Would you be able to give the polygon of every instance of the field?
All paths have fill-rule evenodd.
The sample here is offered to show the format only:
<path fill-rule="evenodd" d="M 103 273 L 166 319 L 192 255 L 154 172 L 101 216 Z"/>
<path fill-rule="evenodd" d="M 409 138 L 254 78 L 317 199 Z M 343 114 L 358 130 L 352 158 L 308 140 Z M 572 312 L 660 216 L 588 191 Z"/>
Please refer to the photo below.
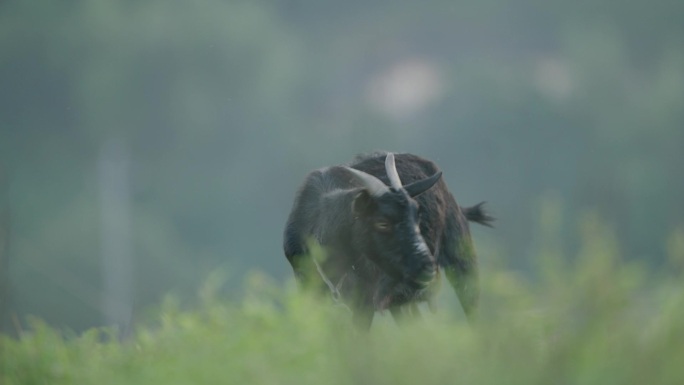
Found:
<path fill-rule="evenodd" d="M 617 246 L 604 236 L 600 228 L 589 226 L 579 253 L 572 258 L 563 258 L 550 252 L 538 260 L 539 274 L 535 279 L 525 279 L 507 269 L 490 266 L 483 280 L 482 312 L 479 323 L 470 326 L 456 309 L 445 305 L 435 314 L 427 314 L 424 321 L 398 326 L 386 315 L 377 318 L 370 333 L 359 333 L 350 328 L 350 317 L 346 309 L 307 295 L 298 294 L 294 284 L 279 285 L 256 273 L 249 279 L 244 300 L 229 303 L 217 297 L 222 280 L 212 277 L 199 292 L 195 307 L 186 308 L 169 299 L 160 308 L 154 320 L 141 323 L 131 335 L 121 339 L 113 332 L 96 328 L 80 336 L 57 330 L 35 321 L 18 339 L 2 338 L 1 384 L 197 384 L 208 383 L 261 384 L 556 384 L 684 384 L 684 285 L 682 281 L 682 237 L 673 237 L 670 264 L 659 273 L 644 269 L 637 263 L 620 260 Z"/>

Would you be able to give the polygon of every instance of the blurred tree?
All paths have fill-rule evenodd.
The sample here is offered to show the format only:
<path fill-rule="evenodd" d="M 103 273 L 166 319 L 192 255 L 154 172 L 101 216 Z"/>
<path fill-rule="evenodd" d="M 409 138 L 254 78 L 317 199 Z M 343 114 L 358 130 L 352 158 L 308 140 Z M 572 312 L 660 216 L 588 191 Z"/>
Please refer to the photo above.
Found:
<path fill-rule="evenodd" d="M 209 270 L 229 261 L 238 269 L 249 262 L 237 258 L 247 247 L 233 250 L 235 242 L 252 243 L 238 232 L 239 228 L 257 226 L 263 216 L 248 215 L 253 186 L 272 172 L 261 163 L 246 170 L 243 162 L 259 146 L 279 157 L 284 151 L 272 146 L 280 141 L 279 116 L 285 116 L 295 75 L 298 46 L 265 3 L 209 1 L 192 6 L 162 1 L 139 3 L 102 1 L 78 1 L 65 6 L 5 2 L 0 13 L 0 47 L 2 51 L 0 79 L 4 91 L 0 94 L 3 156 L 11 166 L 13 210 L 17 214 L 15 240 L 18 263 L 12 274 L 20 314 L 36 313 L 56 323 L 82 329 L 100 317 L 102 281 L 99 265 L 99 224 L 96 162 L 99 146 L 112 133 L 131 144 L 133 243 L 137 255 L 135 297 L 141 306 L 172 289 L 190 293 Z"/>

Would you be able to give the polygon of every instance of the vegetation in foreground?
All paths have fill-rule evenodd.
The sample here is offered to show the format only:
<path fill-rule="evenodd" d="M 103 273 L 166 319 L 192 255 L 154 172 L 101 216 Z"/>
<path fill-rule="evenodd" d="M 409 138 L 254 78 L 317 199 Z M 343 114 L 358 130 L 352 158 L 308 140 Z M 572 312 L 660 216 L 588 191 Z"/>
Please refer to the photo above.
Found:
<path fill-rule="evenodd" d="M 422 321 L 397 327 L 388 317 L 381 317 L 368 334 L 359 334 L 351 328 L 349 315 L 345 308 L 297 293 L 292 284 L 284 290 L 255 274 L 251 279 L 247 296 L 239 303 L 226 303 L 215 299 L 216 286 L 211 279 L 199 294 L 201 305 L 189 312 L 169 301 L 163 305 L 157 321 L 141 327 L 130 337 L 122 340 L 102 329 L 71 337 L 37 322 L 18 339 L 1 338 L 0 380 L 2 384 L 191 384 L 214 383 L 258 384 L 586 384 L 672 384 L 684 382 L 684 287 L 681 276 L 684 237 L 673 236 L 670 249 L 671 264 L 665 273 L 655 274 L 619 259 L 616 247 L 598 224 L 588 224 L 583 246 L 571 263 L 550 252 L 539 262 L 540 275 L 533 286 L 511 272 L 491 270 L 485 278 L 481 321 L 470 327 L 462 315 L 443 309 Z"/>

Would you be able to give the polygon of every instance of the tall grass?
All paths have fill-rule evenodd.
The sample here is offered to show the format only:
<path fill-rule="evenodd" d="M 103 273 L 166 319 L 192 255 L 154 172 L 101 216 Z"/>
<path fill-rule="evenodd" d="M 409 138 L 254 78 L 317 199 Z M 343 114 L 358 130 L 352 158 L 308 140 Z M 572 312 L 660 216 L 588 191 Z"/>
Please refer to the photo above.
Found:
<path fill-rule="evenodd" d="M 681 232 L 674 234 L 668 241 L 672 264 L 661 273 L 648 272 L 635 263 L 623 262 L 608 230 L 594 219 L 583 224 L 582 247 L 572 259 L 550 253 L 539 259 L 539 276 L 532 283 L 505 269 L 490 269 L 484 273 L 483 309 L 479 323 L 470 326 L 460 313 L 446 308 L 420 322 L 397 326 L 387 317 L 380 317 L 368 334 L 353 331 L 348 310 L 305 294 L 298 294 L 293 284 L 278 286 L 255 274 L 242 302 L 228 303 L 216 299 L 214 279 L 201 290 L 197 308 L 185 311 L 169 300 L 163 305 L 155 322 L 144 325 L 123 342 L 103 330 L 93 330 L 79 336 L 67 336 L 36 321 L 19 339 L 1 338 L 0 380 L 2 384 L 193 384 L 212 383 L 259 384 L 527 384 L 684 384 L 684 288 L 681 271 L 684 249 Z"/>

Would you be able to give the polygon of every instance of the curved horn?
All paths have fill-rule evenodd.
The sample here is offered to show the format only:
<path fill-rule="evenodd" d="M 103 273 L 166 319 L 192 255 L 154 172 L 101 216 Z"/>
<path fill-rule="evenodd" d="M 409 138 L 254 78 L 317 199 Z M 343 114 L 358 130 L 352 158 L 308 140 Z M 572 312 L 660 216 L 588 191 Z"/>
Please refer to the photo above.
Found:
<path fill-rule="evenodd" d="M 392 153 L 388 153 L 385 162 L 385 166 L 386 172 L 390 182 L 390 185 L 395 188 L 400 189 L 402 188 L 402 184 L 396 168 L 394 154 Z"/>
<path fill-rule="evenodd" d="M 404 186 L 404 188 L 411 197 L 415 197 L 421 194 L 429 189 L 439 180 L 442 175 L 442 171 L 439 171 L 430 177 L 414 182 L 408 185 Z"/>
<path fill-rule="evenodd" d="M 360 182 L 373 196 L 378 196 L 382 195 L 387 192 L 388 188 L 383 182 L 374 176 L 369 174 L 349 167 L 344 167 L 349 171 L 355 176 L 356 180 Z"/>

